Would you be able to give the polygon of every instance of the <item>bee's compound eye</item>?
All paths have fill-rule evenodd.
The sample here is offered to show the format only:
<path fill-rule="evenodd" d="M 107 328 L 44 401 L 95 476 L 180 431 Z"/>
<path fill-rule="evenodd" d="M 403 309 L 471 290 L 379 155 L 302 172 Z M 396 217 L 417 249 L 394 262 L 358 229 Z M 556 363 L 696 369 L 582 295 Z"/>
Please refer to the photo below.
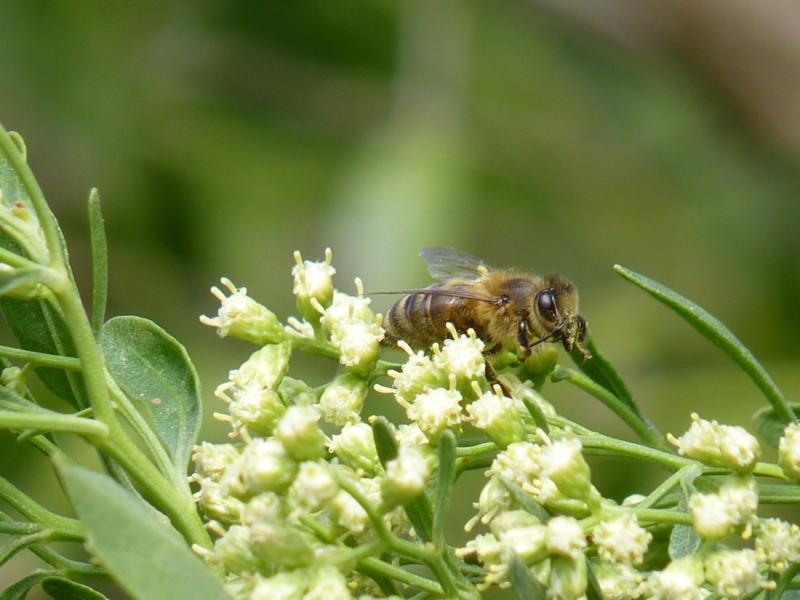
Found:
<path fill-rule="evenodd" d="M 536 306 L 539 316 L 544 319 L 550 321 L 557 321 L 556 304 L 554 296 L 551 290 L 547 289 L 539 293 L 536 298 Z"/>

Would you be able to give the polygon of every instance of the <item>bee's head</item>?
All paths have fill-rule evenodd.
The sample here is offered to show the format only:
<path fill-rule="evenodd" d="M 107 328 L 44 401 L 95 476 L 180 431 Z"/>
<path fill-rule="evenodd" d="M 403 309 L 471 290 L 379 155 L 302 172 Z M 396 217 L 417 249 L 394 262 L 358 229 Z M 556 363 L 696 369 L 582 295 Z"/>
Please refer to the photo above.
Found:
<path fill-rule="evenodd" d="M 585 319 L 579 314 L 577 291 L 572 283 L 558 275 L 550 275 L 545 280 L 545 287 L 535 295 L 534 308 L 540 320 L 550 333 L 544 337 L 540 341 L 548 339 L 555 342 L 561 342 L 568 353 L 574 347 L 578 347 L 585 359 L 590 357 L 589 353 L 582 347 L 586 338 L 587 326 Z"/>

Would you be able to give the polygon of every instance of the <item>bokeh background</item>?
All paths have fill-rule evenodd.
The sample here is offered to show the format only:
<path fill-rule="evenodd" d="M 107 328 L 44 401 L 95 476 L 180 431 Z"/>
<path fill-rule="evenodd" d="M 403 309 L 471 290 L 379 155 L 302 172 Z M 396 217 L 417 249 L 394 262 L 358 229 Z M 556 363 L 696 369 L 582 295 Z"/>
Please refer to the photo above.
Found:
<path fill-rule="evenodd" d="M 800 275 L 800 4 L 785 0 L 771 2 L 668 0 L 658 2 L 571 0 L 327 0 L 284 2 L 1 2 L 0 122 L 25 136 L 31 163 L 66 234 L 76 275 L 88 292 L 89 260 L 85 202 L 92 185 L 100 188 L 111 251 L 110 315 L 136 313 L 153 319 L 184 342 L 200 370 L 208 413 L 222 409 L 212 391 L 252 349 L 218 337 L 196 319 L 218 308 L 208 289 L 224 274 L 283 317 L 293 313 L 290 272 L 294 248 L 313 260 L 332 246 L 339 288 L 351 292 L 357 274 L 371 291 L 425 286 L 429 280 L 416 252 L 423 245 L 451 245 L 483 256 L 494 264 L 563 274 L 579 285 L 585 315 L 599 345 L 622 372 L 643 409 L 661 428 L 679 433 L 688 426 L 690 410 L 728 423 L 745 424 L 763 401 L 755 387 L 716 348 L 611 270 L 615 262 L 642 272 L 693 299 L 725 322 L 762 361 L 790 398 L 797 397 Z M 575 389 L 545 388 L 562 411 L 601 431 L 631 437 L 603 407 Z M 617 463 L 602 476 L 609 493 L 620 496 L 643 484 Z M 299 362 L 291 374 L 310 377 L 331 366 Z M 227 430 L 209 420 L 203 437 L 221 441 Z M 12 445 L 0 462 L 25 468 Z M 392 298 L 376 297 L 375 309 L 386 310 Z"/>

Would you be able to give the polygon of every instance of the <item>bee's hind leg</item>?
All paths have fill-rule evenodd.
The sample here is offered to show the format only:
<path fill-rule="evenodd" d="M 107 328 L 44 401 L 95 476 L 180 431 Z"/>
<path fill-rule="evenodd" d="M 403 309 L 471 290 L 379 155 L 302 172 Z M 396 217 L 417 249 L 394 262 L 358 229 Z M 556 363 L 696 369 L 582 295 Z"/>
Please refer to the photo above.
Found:
<path fill-rule="evenodd" d="M 501 349 L 499 345 L 496 345 L 484 351 L 485 363 L 485 376 L 490 385 L 490 386 L 499 385 L 504 396 L 511 398 L 512 397 L 511 392 L 507 385 L 501 380 L 491 364 L 488 357 L 497 353 Z"/>

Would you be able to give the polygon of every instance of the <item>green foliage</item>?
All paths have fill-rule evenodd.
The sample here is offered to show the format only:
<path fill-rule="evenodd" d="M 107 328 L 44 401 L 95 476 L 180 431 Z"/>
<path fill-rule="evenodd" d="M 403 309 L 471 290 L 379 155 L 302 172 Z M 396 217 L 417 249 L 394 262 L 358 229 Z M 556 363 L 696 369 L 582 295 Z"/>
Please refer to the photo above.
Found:
<path fill-rule="evenodd" d="M 800 535 L 787 522 L 769 525 L 798 538 L 785 558 L 774 559 L 761 536 L 767 527 L 760 504 L 800 504 L 800 463 L 790 441 L 796 415 L 768 374 L 728 328 L 696 304 L 652 280 L 619 266 L 616 271 L 669 307 L 722 350 L 757 384 L 770 404 L 756 415 L 756 430 L 781 451 L 779 464 L 759 462 L 759 443 L 745 430 L 694 417 L 690 430 L 680 438 L 664 434 L 647 418 L 620 374 L 590 338 L 586 345 L 591 357 L 574 353 L 575 369 L 558 364 L 532 376 L 507 353 L 494 365 L 503 386 L 491 387 L 482 340 L 456 332 L 430 355 L 409 353 L 404 364 L 389 363 L 380 357 L 381 323 L 365 298 L 334 291 L 330 251 L 323 263 L 304 262 L 298 253 L 294 287 L 305 320 L 291 318 L 286 328 L 277 316 L 224 279 L 229 295 L 214 289 L 222 304 L 219 314 L 202 322 L 261 346 L 216 392 L 227 403 L 235 443 L 195 445 L 201 424 L 200 383 L 185 347 L 155 323 L 135 315 L 105 319 L 108 261 L 99 195 L 91 191 L 89 209 L 93 270 L 92 308 L 86 313 L 68 263 L 64 238 L 26 162 L 22 140 L 0 128 L 0 308 L 20 347 L 1 346 L 0 425 L 47 456 L 77 519 L 53 513 L 0 476 L 0 499 L 12 512 L 0 512 L 0 531 L 10 538 L 0 551 L 0 566 L 23 549 L 36 553 L 48 566 L 8 586 L 0 600 L 23 598 L 36 585 L 52 597 L 91 600 L 104 597 L 86 583 L 91 579 L 110 579 L 135 599 L 192 597 L 200 599 L 270 597 L 280 589 L 290 598 L 332 589 L 346 598 L 352 593 L 473 599 L 494 586 L 508 586 L 521 598 L 546 598 L 560 588 L 566 597 L 603 598 L 603 589 L 635 572 L 639 594 L 656 593 L 665 565 L 727 598 L 740 589 L 752 594 L 791 589 L 800 565 Z M 619 503 L 600 495 L 585 454 L 613 459 L 635 459 L 669 473 L 662 484 L 634 501 Z M 617 440 L 561 416 L 539 393 L 548 382 L 575 386 L 610 409 L 640 441 Z M 341 371 L 317 389 L 287 375 L 293 356 L 300 351 L 337 360 Z M 388 374 L 394 387 L 376 387 L 395 396 L 410 422 L 404 428 L 379 415 L 362 415 L 367 389 Z M 475 503 L 479 512 L 464 528 L 484 531 L 457 549 L 447 537 L 456 507 Z M 96 450 L 104 471 L 92 471 L 67 454 L 66 434 L 80 437 Z M 463 473 L 482 470 L 490 478 L 478 499 L 458 493 Z M 723 522 L 715 529 L 699 522 L 700 501 L 727 503 Z M 723 584 L 728 556 L 750 560 L 752 578 Z M 62 402 L 59 411 L 44 406 L 27 382 L 34 373 Z M 95 561 L 68 559 L 54 543 L 83 543 Z M 748 543 L 754 534 L 759 552 L 723 553 L 729 542 Z M 186 479 L 190 457 L 196 462 L 191 481 L 200 491 L 194 498 Z M 628 527 L 629 538 L 613 543 L 613 526 Z M 714 558 L 713 575 L 703 576 L 703 560 Z M 774 582 L 758 571 L 774 571 Z"/>

